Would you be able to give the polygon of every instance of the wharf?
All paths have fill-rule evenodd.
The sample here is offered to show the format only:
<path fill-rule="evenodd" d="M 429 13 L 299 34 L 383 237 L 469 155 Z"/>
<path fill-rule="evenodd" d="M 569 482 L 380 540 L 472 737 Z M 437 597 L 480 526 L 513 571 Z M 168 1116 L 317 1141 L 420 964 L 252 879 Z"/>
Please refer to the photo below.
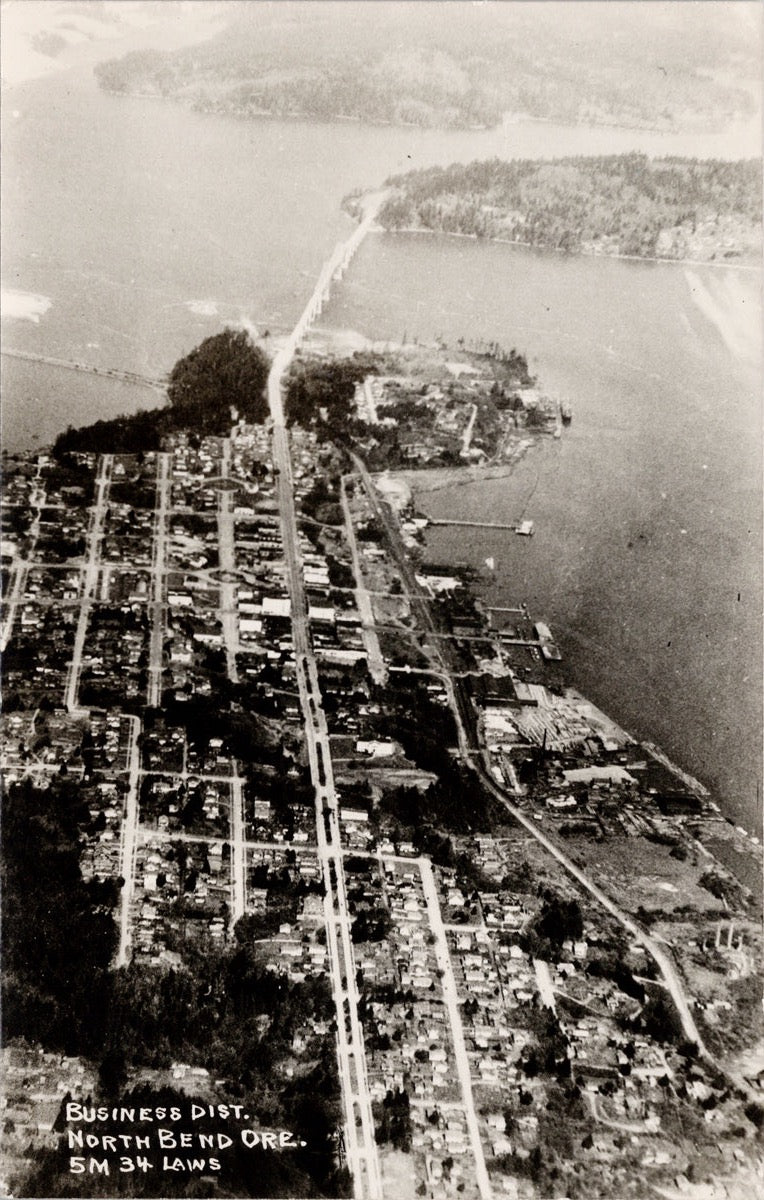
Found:
<path fill-rule="evenodd" d="M 447 526 L 502 530 L 515 532 L 526 536 L 532 532 L 532 522 L 524 521 L 509 523 L 439 518 L 428 518 L 428 525 L 435 526 Z"/>

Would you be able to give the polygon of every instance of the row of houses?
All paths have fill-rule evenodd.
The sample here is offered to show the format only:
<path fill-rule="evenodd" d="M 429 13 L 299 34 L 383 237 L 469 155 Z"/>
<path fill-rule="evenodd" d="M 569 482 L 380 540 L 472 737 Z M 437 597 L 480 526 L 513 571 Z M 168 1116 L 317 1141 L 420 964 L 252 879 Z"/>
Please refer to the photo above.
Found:
<path fill-rule="evenodd" d="M 475 1163 L 467 1130 L 467 1120 L 456 1065 L 455 1050 L 420 867 L 416 860 L 406 863 L 389 858 L 369 859 L 369 868 L 361 873 L 357 863 L 347 881 L 359 914 L 368 913 L 367 921 L 372 925 L 381 908 L 389 917 L 389 930 L 383 939 L 356 942 L 354 959 L 362 981 L 361 1012 L 365 1038 L 369 1087 L 373 1101 L 382 1106 L 388 1093 L 405 1092 L 410 1105 L 411 1152 L 415 1160 L 415 1176 L 438 1188 L 439 1196 L 474 1195 L 476 1187 Z"/>
<path fill-rule="evenodd" d="M 231 874 L 230 869 L 230 846 L 222 839 L 215 841 L 175 840 L 141 830 L 136 854 L 135 885 L 130 914 L 133 958 L 154 965 L 180 965 L 184 948 L 190 942 L 200 946 L 223 945 L 229 927 Z"/>

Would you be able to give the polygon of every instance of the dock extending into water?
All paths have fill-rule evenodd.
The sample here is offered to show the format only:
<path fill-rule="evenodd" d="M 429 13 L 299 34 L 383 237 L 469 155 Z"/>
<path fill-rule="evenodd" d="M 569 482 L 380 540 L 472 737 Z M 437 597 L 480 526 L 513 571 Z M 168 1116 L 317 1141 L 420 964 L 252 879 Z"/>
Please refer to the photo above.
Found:
<path fill-rule="evenodd" d="M 428 518 L 428 524 L 434 526 L 445 526 L 462 527 L 511 531 L 524 536 L 530 536 L 533 532 L 533 522 L 528 520 L 509 523 L 438 518 Z"/>

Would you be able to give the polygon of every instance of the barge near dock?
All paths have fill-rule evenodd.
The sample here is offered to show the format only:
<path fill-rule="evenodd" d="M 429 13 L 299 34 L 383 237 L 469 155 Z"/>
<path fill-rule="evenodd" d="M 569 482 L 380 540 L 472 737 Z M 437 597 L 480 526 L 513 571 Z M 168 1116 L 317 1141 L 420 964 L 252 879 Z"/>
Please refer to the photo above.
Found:
<path fill-rule="evenodd" d="M 534 631 L 539 643 L 539 648 L 544 658 L 550 661 L 560 661 L 562 656 L 552 637 L 551 631 L 545 623 L 541 622 L 534 623 Z"/>

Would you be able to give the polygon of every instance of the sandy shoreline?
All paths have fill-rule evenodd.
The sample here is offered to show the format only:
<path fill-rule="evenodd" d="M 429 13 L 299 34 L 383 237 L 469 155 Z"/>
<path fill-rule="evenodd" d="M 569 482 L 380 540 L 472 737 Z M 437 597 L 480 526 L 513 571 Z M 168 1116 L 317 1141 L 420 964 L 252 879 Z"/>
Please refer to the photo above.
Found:
<path fill-rule="evenodd" d="M 38 324 L 40 320 L 52 306 L 52 302 L 50 298 L 40 294 L 30 293 L 14 289 L 3 289 L 0 298 L 0 314 L 3 319 L 18 320 L 28 320 Z"/>
<path fill-rule="evenodd" d="M 517 464 L 523 457 L 533 443 L 526 444 L 522 442 L 514 451 L 511 459 L 495 464 L 455 467 L 425 468 L 413 470 L 392 470 L 387 473 L 390 479 L 399 480 L 409 489 L 413 496 L 430 493 L 448 488 L 454 488 L 509 477 Z"/>
<path fill-rule="evenodd" d="M 734 356 L 757 362 L 761 355 L 761 304 L 751 303 L 740 280 L 732 276 L 710 279 L 708 285 L 692 270 L 686 269 L 684 273 L 693 301 L 706 318 L 716 327 L 727 347 Z"/>
<path fill-rule="evenodd" d="M 114 4 L 103 13 L 94 2 L 79 11 L 65 0 L 16 0 L 3 6 L 3 35 L 0 59 L 3 91 L 31 81 L 79 68 L 92 68 L 96 62 L 121 55 L 135 49 L 171 50 L 206 39 L 218 31 L 225 10 L 218 7 L 166 5 L 152 11 L 127 2 Z M 52 39 L 56 48 L 54 53 L 45 53 L 38 48 L 40 38 Z"/>

